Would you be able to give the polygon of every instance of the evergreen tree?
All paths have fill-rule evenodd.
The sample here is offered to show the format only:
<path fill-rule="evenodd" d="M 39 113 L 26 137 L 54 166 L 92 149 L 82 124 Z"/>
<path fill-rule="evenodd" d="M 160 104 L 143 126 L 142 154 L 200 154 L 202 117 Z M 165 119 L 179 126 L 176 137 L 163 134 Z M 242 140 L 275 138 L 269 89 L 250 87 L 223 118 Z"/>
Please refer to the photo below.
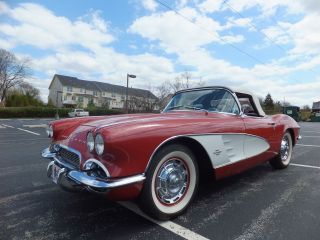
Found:
<path fill-rule="evenodd" d="M 274 102 L 272 98 L 270 93 L 268 93 L 265 98 L 264 103 L 265 108 L 269 110 L 274 109 Z"/>

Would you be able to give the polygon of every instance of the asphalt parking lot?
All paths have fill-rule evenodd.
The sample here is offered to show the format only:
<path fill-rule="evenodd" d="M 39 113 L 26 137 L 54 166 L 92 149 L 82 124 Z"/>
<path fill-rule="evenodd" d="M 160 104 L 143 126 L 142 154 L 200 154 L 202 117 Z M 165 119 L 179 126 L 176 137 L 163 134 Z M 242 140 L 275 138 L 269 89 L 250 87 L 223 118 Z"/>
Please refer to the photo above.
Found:
<path fill-rule="evenodd" d="M 46 177 L 46 167 L 48 162 L 40 157 L 40 151 L 49 145 L 49 140 L 46 136 L 44 127 L 48 120 L 26 120 L 0 120 L 0 239 L 147 239 L 180 239 L 184 238 L 197 239 L 320 239 L 320 123 L 301 123 L 301 134 L 303 138 L 295 148 L 291 166 L 284 170 L 273 170 L 267 163 L 239 175 L 221 181 L 209 183 L 201 187 L 198 195 L 187 212 L 173 221 L 163 222 L 152 221 L 133 211 L 135 205 L 128 203 L 121 203 L 109 202 L 100 196 L 87 193 L 80 193 L 74 194 L 62 191 Z"/>

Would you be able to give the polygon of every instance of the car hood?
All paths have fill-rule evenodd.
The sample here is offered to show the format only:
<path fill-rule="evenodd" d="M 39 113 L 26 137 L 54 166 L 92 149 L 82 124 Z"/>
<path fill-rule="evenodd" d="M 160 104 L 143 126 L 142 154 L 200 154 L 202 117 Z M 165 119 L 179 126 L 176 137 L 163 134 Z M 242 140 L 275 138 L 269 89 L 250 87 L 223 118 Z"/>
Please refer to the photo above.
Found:
<path fill-rule="evenodd" d="M 83 126 L 89 126 L 101 129 L 104 128 L 111 127 L 109 126 L 124 125 L 147 124 L 159 122 L 175 122 L 178 120 L 179 124 L 183 121 L 187 122 L 190 121 L 194 123 L 195 120 L 203 120 L 215 118 L 223 118 L 224 114 L 214 113 L 210 113 L 198 111 L 173 111 L 169 113 L 153 114 L 130 114 L 113 116 L 107 117 L 101 120 L 96 120 L 89 122 L 84 123 Z"/>

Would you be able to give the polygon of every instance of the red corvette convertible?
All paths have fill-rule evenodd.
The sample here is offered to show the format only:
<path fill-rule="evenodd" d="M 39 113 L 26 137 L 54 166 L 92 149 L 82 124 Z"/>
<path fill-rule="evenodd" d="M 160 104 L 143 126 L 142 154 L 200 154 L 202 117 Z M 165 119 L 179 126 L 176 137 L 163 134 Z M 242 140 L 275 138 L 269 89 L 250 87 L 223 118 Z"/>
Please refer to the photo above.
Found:
<path fill-rule="evenodd" d="M 48 136 L 53 139 L 51 145 L 42 152 L 42 156 L 51 160 L 47 168 L 47 174 L 54 182 L 66 190 L 86 190 L 106 195 L 111 200 L 125 200 L 138 198 L 142 209 L 152 217 L 163 220 L 175 217 L 182 213 L 190 204 L 197 191 L 199 178 L 211 174 L 217 180 L 243 171 L 264 162 L 269 161 L 272 167 L 279 169 L 286 168 L 290 163 L 293 147 L 299 138 L 299 126 L 291 117 L 281 114 L 270 116 L 266 116 L 262 109 L 256 96 L 244 91 L 234 91 L 225 87 L 206 87 L 183 90 L 176 93 L 162 113 L 158 114 L 137 114 L 110 116 L 88 117 L 60 120 L 51 122 L 47 130 Z"/>

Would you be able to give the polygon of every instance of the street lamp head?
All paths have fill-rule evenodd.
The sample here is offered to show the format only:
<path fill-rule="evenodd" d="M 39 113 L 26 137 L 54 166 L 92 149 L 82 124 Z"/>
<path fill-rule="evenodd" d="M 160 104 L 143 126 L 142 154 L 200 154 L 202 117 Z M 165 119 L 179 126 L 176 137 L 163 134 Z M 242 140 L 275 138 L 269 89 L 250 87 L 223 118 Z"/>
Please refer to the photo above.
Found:
<path fill-rule="evenodd" d="M 136 78 L 136 75 L 130 74 L 128 74 L 128 77 L 132 78 Z"/>

